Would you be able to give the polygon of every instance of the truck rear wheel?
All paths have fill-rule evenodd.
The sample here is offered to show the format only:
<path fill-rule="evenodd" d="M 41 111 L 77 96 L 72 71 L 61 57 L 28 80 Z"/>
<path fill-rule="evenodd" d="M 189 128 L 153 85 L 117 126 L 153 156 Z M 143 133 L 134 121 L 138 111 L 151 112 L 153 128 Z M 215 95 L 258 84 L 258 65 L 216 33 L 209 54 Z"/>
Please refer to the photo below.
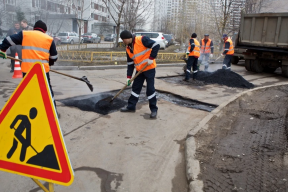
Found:
<path fill-rule="evenodd" d="M 282 74 L 284 77 L 288 77 L 288 66 L 286 65 L 282 65 Z"/>
<path fill-rule="evenodd" d="M 245 62 L 245 67 L 247 71 L 251 71 L 251 61 L 253 60 L 249 59 L 246 59 Z"/>
<path fill-rule="evenodd" d="M 268 67 L 264 67 L 264 72 L 270 73 L 274 73 L 275 72 L 277 68 L 273 67 L 275 68 Z"/>
<path fill-rule="evenodd" d="M 260 60 L 256 59 L 254 60 L 252 60 L 251 64 L 251 68 L 253 72 L 260 73 L 264 72 L 263 71 L 263 67 L 260 62 Z"/>
<path fill-rule="evenodd" d="M 231 63 L 234 64 L 238 64 L 239 60 L 239 57 L 237 56 L 233 56 L 231 60 Z"/>

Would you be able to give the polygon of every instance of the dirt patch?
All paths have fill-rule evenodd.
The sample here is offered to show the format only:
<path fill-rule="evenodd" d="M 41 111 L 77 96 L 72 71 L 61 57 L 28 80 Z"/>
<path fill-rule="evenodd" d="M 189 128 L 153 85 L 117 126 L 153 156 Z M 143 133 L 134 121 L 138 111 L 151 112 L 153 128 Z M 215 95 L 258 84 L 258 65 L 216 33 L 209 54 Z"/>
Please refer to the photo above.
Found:
<path fill-rule="evenodd" d="M 197 147 L 196 154 L 196 158 L 200 161 L 201 172 L 198 178 L 204 181 L 204 191 L 286 191 L 288 184 L 288 162 L 287 158 L 288 150 L 288 142 L 287 138 L 288 134 L 288 86 L 280 86 L 282 87 L 269 88 L 252 93 L 244 96 L 230 104 L 216 117 L 208 123 L 208 128 L 196 134 L 196 139 Z"/>

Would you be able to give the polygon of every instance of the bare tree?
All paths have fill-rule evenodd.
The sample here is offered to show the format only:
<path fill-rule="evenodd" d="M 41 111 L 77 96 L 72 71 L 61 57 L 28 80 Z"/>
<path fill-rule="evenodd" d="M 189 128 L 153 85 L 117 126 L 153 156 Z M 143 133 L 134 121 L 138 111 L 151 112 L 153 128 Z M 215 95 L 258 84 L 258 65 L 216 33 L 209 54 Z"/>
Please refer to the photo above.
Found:
<path fill-rule="evenodd" d="M 246 0 L 245 5 L 245 13 L 259 13 L 264 9 L 268 7 L 269 7 L 269 5 L 271 1 L 269 0 Z"/>
<path fill-rule="evenodd" d="M 116 47 L 118 44 L 120 28 L 121 24 L 123 24 L 123 18 L 124 6 L 126 2 L 126 0 L 102 0 L 102 1 L 105 5 L 113 21 L 115 22 L 116 26 L 116 35 L 117 33 L 116 41 L 114 46 Z"/>
<path fill-rule="evenodd" d="M 224 33 L 227 33 L 228 34 L 236 30 L 236 25 L 233 26 L 233 23 L 231 26 L 231 21 L 234 21 L 233 14 L 233 4 L 237 2 L 237 0 L 220 0 L 220 4 L 216 4 L 214 0 L 210 0 L 210 4 L 212 9 L 213 15 L 212 19 L 214 20 L 216 32 L 215 34 L 218 39 L 221 39 L 220 49 L 222 49 L 223 42 L 222 38 L 221 38 Z M 231 27 L 232 25 L 232 29 Z"/>
<path fill-rule="evenodd" d="M 148 8 L 151 7 L 152 3 L 152 0 L 126 0 L 126 5 L 124 8 L 123 17 L 124 15 L 124 28 L 128 30 L 133 32 L 135 30 L 136 26 L 143 26 L 148 19 L 151 15 L 151 11 L 153 10 Z"/>

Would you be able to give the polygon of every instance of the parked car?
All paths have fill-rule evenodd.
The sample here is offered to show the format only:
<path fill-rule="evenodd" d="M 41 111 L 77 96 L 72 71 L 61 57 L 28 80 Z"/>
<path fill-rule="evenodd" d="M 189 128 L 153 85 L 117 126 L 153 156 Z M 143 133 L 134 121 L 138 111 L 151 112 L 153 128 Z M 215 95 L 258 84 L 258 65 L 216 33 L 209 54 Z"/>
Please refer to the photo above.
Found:
<path fill-rule="evenodd" d="M 174 40 L 172 35 L 170 34 L 164 34 L 165 39 L 169 42 L 168 43 L 167 47 L 174 44 Z"/>
<path fill-rule="evenodd" d="M 101 39 L 97 34 L 93 33 L 84 33 L 82 36 L 84 40 L 84 42 L 96 43 L 100 43 L 101 41 Z"/>
<path fill-rule="evenodd" d="M 62 32 L 60 33 L 59 33 L 57 37 L 60 38 L 62 44 L 63 43 L 70 44 L 79 43 L 79 35 L 77 33 L 73 32 Z M 82 36 L 80 39 L 80 43 L 83 43 L 84 40 Z"/>
<path fill-rule="evenodd" d="M 136 31 L 135 36 L 146 36 L 153 40 L 160 45 L 160 48 L 165 50 L 166 46 L 166 42 L 165 42 L 166 40 L 163 35 L 163 33 L 159 32 L 137 32 Z"/>
<path fill-rule="evenodd" d="M 114 34 L 107 34 L 104 39 L 104 41 L 113 41 L 111 42 L 115 41 L 116 37 L 116 35 Z"/>

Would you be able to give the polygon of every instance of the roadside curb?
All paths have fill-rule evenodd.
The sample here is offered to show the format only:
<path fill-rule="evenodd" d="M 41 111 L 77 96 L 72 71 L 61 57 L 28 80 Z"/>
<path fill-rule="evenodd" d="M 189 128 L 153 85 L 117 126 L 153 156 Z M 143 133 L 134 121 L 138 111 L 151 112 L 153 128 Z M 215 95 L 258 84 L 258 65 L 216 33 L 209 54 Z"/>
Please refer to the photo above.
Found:
<path fill-rule="evenodd" d="M 268 88 L 280 86 L 288 85 L 287 81 L 286 83 L 283 83 L 275 85 L 271 85 L 257 88 L 249 90 L 239 93 L 226 102 L 223 103 L 201 120 L 198 124 L 194 129 L 190 130 L 186 138 L 185 145 L 185 153 L 186 171 L 186 175 L 189 187 L 189 191 L 192 192 L 202 192 L 203 190 L 203 181 L 198 179 L 198 175 L 200 174 L 200 164 L 198 160 L 195 158 L 196 147 L 197 149 L 195 138 L 194 136 L 200 131 L 205 129 L 208 128 L 208 122 L 215 117 L 219 115 L 222 111 L 222 109 L 242 96 L 252 92 L 257 91 Z"/>
<path fill-rule="evenodd" d="M 112 65 L 94 66 L 59 66 L 55 65 L 57 66 L 52 66 L 51 69 L 56 70 L 97 70 L 114 69 L 120 69 L 127 68 L 127 65 Z M 186 63 L 179 63 L 175 64 L 157 64 L 157 67 L 177 67 L 182 66 Z"/>

